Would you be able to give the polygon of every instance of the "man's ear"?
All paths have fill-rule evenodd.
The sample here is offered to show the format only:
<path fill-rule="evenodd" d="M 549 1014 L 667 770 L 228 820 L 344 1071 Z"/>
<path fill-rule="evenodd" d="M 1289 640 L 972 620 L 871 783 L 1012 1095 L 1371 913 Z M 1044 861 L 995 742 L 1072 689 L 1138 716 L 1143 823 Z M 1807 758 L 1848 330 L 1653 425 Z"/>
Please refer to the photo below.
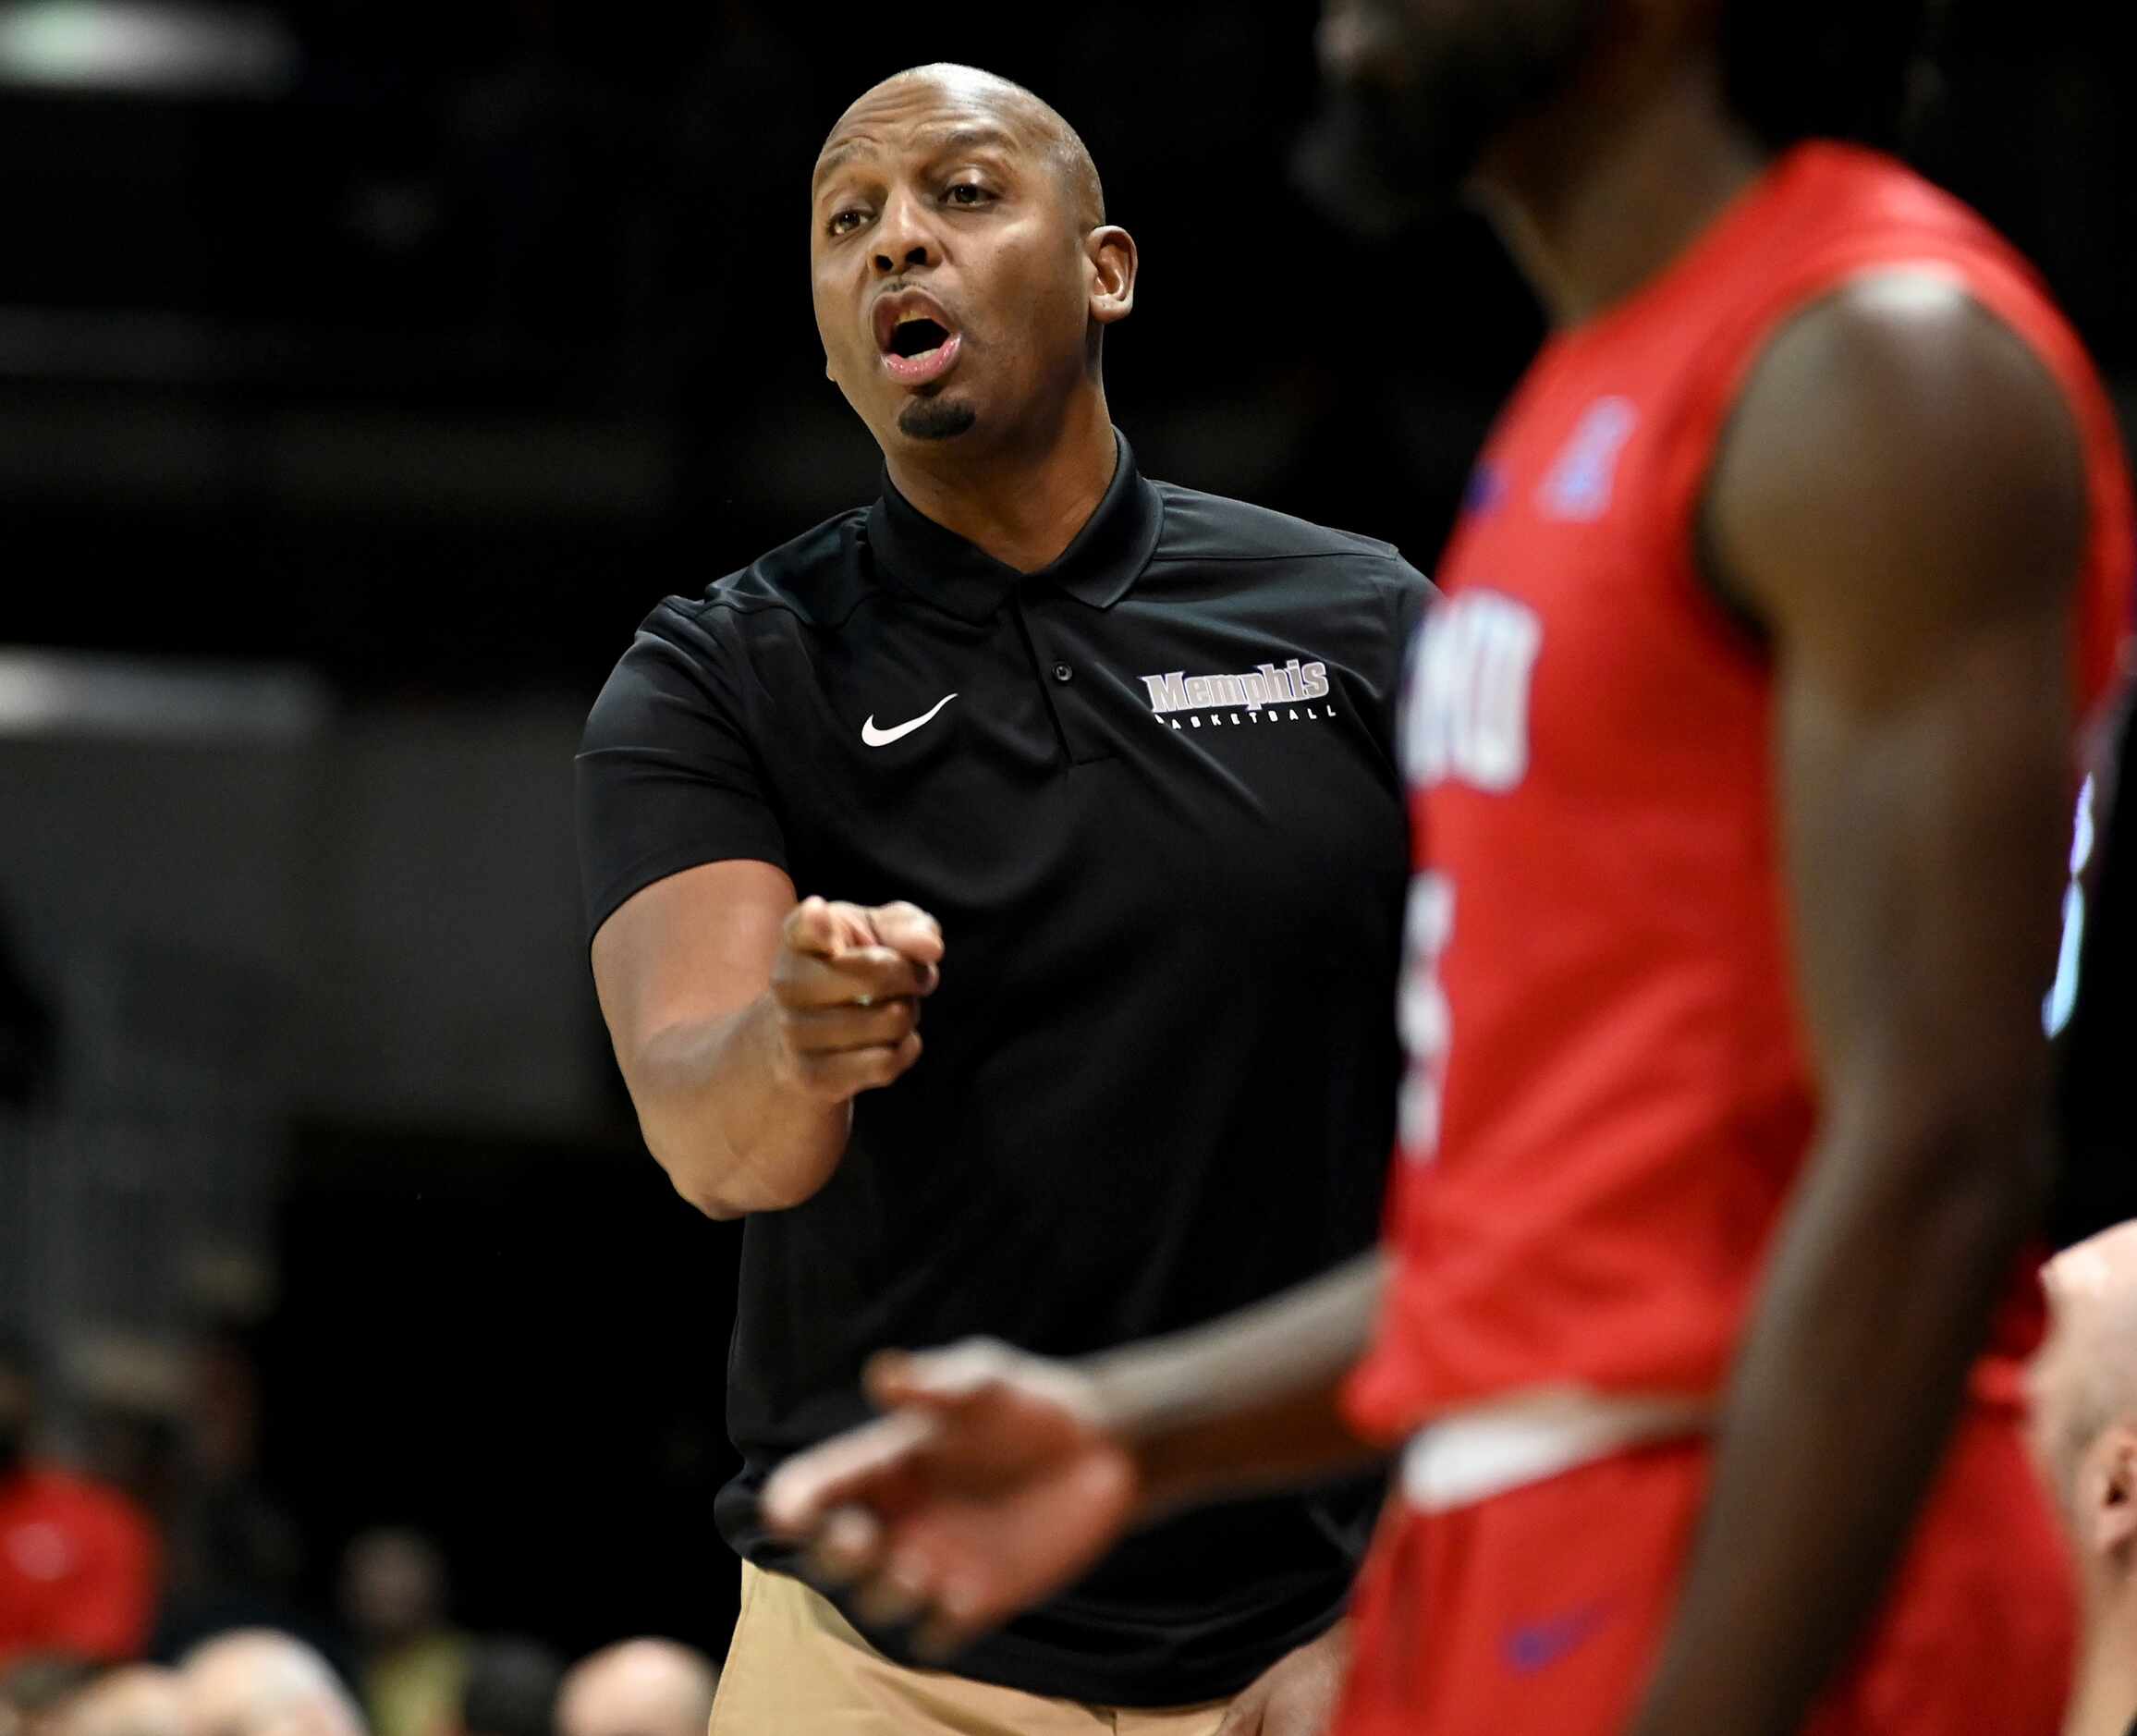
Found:
<path fill-rule="evenodd" d="M 2119 1423 L 2105 1431 L 2087 1452 L 2082 1486 L 2087 1500 L 2082 1528 L 2091 1553 L 2101 1557 L 2127 1553 L 2137 1541 L 2137 1427 Z"/>
<path fill-rule="evenodd" d="M 1092 231 L 1086 238 L 1085 249 L 1093 272 L 1091 292 L 1091 315 L 1099 324 L 1109 324 L 1126 317 L 1132 311 L 1139 262 L 1137 245 L 1128 231 L 1117 226 L 1105 226 Z"/>

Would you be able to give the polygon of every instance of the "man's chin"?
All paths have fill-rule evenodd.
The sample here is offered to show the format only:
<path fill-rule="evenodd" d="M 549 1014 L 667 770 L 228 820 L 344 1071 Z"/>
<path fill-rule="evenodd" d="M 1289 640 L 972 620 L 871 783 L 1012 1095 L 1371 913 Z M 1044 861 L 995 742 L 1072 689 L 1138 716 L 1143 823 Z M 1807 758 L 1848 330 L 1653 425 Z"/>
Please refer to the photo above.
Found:
<path fill-rule="evenodd" d="M 971 431 L 978 421 L 977 411 L 969 401 L 942 396 L 913 398 L 900 413 L 898 422 L 898 431 L 909 438 L 932 443 L 952 440 Z"/>

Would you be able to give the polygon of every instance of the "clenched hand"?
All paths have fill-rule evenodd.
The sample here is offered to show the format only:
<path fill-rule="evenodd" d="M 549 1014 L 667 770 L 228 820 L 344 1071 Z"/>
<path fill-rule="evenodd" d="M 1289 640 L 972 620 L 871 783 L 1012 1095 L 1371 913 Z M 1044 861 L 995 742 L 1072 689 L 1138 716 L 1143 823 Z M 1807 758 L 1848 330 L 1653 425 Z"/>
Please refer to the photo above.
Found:
<path fill-rule="evenodd" d="M 787 1084 L 825 1104 L 844 1103 L 861 1091 L 889 1084 L 911 1067 L 921 1055 L 920 1002 L 936 988 L 945 947 L 935 919 L 908 902 L 871 908 L 812 897 L 799 903 L 785 920 L 770 986 L 777 1046 L 775 1066 Z"/>

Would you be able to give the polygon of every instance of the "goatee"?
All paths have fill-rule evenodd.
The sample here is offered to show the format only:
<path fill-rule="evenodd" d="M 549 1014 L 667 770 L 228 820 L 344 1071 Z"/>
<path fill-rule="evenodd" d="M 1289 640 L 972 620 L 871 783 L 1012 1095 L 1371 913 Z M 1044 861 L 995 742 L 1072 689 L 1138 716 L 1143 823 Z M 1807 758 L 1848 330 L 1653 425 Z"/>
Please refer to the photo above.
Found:
<path fill-rule="evenodd" d="M 968 403 L 935 397 L 915 399 L 899 414 L 898 428 L 910 438 L 932 442 L 951 439 L 969 432 L 977 422 L 976 410 Z"/>

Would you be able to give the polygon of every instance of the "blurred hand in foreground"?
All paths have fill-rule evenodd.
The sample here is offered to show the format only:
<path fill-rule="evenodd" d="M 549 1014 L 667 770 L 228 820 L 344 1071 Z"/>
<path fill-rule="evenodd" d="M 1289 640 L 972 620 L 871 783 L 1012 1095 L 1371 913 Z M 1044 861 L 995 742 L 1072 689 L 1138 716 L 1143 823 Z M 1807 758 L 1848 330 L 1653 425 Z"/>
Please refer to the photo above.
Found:
<path fill-rule="evenodd" d="M 764 1488 L 761 1511 L 774 1534 L 808 1547 L 813 1572 L 831 1583 L 853 1587 L 861 1615 L 873 1622 L 917 1621 L 917 1648 L 938 1658 L 1076 1579 L 1130 1526 L 1140 1502 L 1140 1481 L 1131 1449 L 1105 1426 L 1093 1383 L 1071 1366 L 1028 1355 L 991 1340 L 974 1340 L 922 1356 L 888 1351 L 873 1360 L 864 1385 L 885 1416 L 787 1461 Z"/>

